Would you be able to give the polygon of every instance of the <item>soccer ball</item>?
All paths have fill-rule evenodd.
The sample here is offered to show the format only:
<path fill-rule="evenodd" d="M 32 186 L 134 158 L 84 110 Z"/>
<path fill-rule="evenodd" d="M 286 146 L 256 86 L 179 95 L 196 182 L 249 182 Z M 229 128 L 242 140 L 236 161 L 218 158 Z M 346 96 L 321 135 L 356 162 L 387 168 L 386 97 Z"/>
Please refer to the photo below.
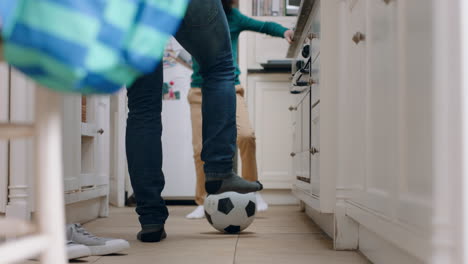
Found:
<path fill-rule="evenodd" d="M 216 195 L 209 195 L 205 200 L 204 206 L 205 210 L 205 215 L 209 223 L 216 229 L 225 233 L 238 233 L 247 228 L 253 221 L 255 217 L 256 207 L 256 200 L 255 193 L 241 194 L 234 192 L 227 192 Z"/>

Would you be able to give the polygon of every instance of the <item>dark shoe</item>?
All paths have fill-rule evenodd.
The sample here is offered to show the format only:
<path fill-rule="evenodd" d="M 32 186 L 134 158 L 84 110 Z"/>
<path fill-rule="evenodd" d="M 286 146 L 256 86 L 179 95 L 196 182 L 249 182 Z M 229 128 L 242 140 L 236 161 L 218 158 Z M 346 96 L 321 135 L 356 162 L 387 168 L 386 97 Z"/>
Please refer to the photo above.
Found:
<path fill-rule="evenodd" d="M 144 225 L 146 226 L 142 226 L 142 230 L 137 234 L 137 238 L 142 242 L 159 242 L 167 237 L 167 235 L 164 228 L 164 225 Z"/>

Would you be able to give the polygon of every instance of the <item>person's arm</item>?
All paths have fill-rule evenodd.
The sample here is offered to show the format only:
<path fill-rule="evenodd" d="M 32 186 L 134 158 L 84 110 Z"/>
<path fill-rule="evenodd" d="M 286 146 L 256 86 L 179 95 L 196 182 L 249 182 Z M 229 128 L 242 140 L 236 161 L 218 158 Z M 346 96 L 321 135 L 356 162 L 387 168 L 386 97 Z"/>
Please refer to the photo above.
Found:
<path fill-rule="evenodd" d="M 232 10 L 235 12 L 237 22 L 242 30 L 254 31 L 255 32 L 264 33 L 272 36 L 285 38 L 288 42 L 292 42 L 293 31 L 284 27 L 278 23 L 272 22 L 259 21 L 244 15 L 237 10 L 236 11 Z"/>

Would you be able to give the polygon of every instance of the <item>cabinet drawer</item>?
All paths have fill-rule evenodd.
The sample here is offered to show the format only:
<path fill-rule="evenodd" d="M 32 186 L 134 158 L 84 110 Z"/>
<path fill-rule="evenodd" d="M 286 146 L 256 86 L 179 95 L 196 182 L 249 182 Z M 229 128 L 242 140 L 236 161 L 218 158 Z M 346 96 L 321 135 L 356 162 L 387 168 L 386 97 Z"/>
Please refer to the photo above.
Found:
<path fill-rule="evenodd" d="M 312 105 L 316 104 L 320 98 L 320 56 L 318 56 L 313 62 L 311 66 L 311 78 L 314 82 L 314 83 L 311 87 L 311 99 Z"/>
<path fill-rule="evenodd" d="M 302 152 L 295 156 L 294 165 L 293 163 L 294 171 L 294 175 L 293 175 L 297 186 L 298 186 L 305 190 L 310 191 L 310 185 L 311 181 L 310 176 L 310 164 L 309 153 L 307 152 Z"/>
<path fill-rule="evenodd" d="M 301 106 L 302 114 L 302 146 L 301 150 L 304 151 L 308 151 L 310 148 L 310 132 L 311 126 L 310 128 L 311 112 L 311 107 L 310 100 L 311 96 L 310 92 L 308 93 L 307 93 L 302 103 L 302 108 Z"/>
<path fill-rule="evenodd" d="M 292 105 L 291 113 L 293 120 L 292 125 L 293 141 L 293 145 L 292 152 L 294 153 L 298 153 L 301 151 L 302 143 L 302 109 L 301 105 L 296 105 L 294 108 Z"/>

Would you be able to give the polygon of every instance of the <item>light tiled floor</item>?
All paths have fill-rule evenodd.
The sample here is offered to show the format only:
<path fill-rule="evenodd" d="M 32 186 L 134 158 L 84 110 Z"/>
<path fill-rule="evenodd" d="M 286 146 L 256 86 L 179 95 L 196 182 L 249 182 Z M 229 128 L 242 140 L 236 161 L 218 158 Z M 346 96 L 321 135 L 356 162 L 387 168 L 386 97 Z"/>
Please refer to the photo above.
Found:
<path fill-rule="evenodd" d="M 293 264 L 306 263 L 335 264 L 341 263 L 352 264 L 369 262 L 356 252 L 338 252 L 332 250 L 332 243 L 304 213 L 300 212 L 298 206 L 273 206 L 266 212 L 258 214 L 253 224 L 244 232 L 239 235 L 224 235 L 214 230 L 205 219 L 199 220 L 187 220 L 184 216 L 191 211 L 194 207 L 170 207 L 170 217 L 166 225 L 168 238 L 160 243 L 142 243 L 136 240 L 136 234 L 139 230 L 138 220 L 133 208 L 111 208 L 110 217 L 96 220 L 84 225 L 88 230 L 97 235 L 107 237 L 115 237 L 127 239 L 131 244 L 131 248 L 121 254 L 107 256 L 83 258 L 72 263 L 123 264 L 144 264 L 149 263 L 167 264 L 189 263 L 218 264 L 229 263 L 254 264 L 269 263 Z"/>

